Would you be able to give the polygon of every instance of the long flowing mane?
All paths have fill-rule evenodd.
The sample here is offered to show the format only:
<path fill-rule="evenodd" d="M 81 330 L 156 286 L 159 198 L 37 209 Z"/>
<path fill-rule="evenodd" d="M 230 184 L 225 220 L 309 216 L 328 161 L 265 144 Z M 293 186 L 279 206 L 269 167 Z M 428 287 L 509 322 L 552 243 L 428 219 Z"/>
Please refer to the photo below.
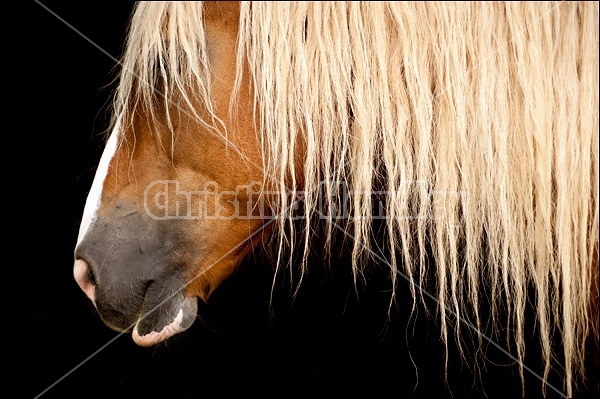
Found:
<path fill-rule="evenodd" d="M 243 91 L 242 78 L 249 78 L 255 101 L 255 115 L 262 147 L 264 174 L 280 194 L 273 208 L 283 210 L 277 222 L 279 250 L 298 242 L 305 261 L 315 224 L 324 223 L 327 240 L 338 229 L 352 236 L 352 267 L 357 280 L 374 252 L 374 208 L 381 205 L 385 212 L 385 246 L 393 286 L 404 276 L 412 282 L 413 298 L 419 301 L 425 288 L 437 298 L 443 340 L 447 343 L 452 326 L 459 335 L 461 319 L 485 330 L 479 311 L 483 286 L 489 288 L 493 322 L 506 327 L 515 357 L 522 361 L 525 355 L 525 308 L 528 301 L 534 302 L 546 378 L 552 367 L 563 367 L 566 392 L 572 393 L 574 374 L 583 373 L 586 337 L 598 333 L 597 320 L 591 320 L 594 287 L 599 276 L 592 266 L 598 254 L 599 167 L 598 162 L 598 2 L 432 2 L 242 2 L 239 23 L 236 88 Z M 140 2 L 132 20 L 113 114 L 127 118 L 141 107 L 161 124 L 154 105 L 174 101 L 227 140 L 227 133 L 212 108 L 210 49 L 205 40 L 201 3 L 179 2 Z M 294 223 L 293 205 L 301 199 L 302 227 Z M 349 205 L 349 217 L 336 219 L 334 211 Z M 551 343 L 556 333 L 560 337 L 559 354 Z M 295 162 L 297 151 L 306 153 L 302 163 Z M 377 204 L 371 193 L 385 193 Z M 292 262 L 279 256 L 278 267 Z M 231 101 L 232 119 L 236 113 L 234 96 Z M 433 282 L 423 281 L 428 274 L 436 276 Z M 349 204 L 342 201 L 351 192 Z"/>

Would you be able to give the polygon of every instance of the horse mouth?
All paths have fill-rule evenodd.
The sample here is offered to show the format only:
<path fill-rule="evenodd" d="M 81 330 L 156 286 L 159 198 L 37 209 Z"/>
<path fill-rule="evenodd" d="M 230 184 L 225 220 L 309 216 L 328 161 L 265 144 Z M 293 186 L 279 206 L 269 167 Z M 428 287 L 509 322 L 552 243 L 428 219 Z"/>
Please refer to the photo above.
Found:
<path fill-rule="evenodd" d="M 175 288 L 172 281 L 154 282 L 150 283 L 145 290 L 129 291 L 104 290 L 101 286 L 95 288 L 95 297 L 93 301 L 100 316 L 106 325 L 118 332 L 131 332 L 134 342 L 141 346 L 152 346 L 188 329 L 194 323 L 197 313 L 198 297 L 186 295 L 179 285 Z"/>
<path fill-rule="evenodd" d="M 109 268 L 113 263 L 107 261 L 103 268 L 93 268 L 93 264 L 81 257 L 77 257 L 74 266 L 74 275 L 75 279 L 88 298 L 92 301 L 104 323 L 113 330 L 120 332 L 131 332 L 134 342 L 141 346 L 152 346 L 184 331 L 192 325 L 197 315 L 198 297 L 185 295 L 186 280 L 182 271 L 169 274 L 165 272 L 166 268 L 155 267 L 151 268 L 119 268 L 120 274 Z M 155 273 L 143 275 L 143 270 L 151 270 Z"/>
<path fill-rule="evenodd" d="M 152 346 L 188 329 L 193 323 L 196 317 L 197 311 L 197 298 L 178 294 L 174 299 L 170 298 L 152 309 L 148 309 L 147 304 L 148 300 L 144 301 L 141 313 L 132 331 L 132 337 L 135 343 L 141 346 Z"/>
<path fill-rule="evenodd" d="M 95 302 L 99 314 L 104 323 L 113 330 L 120 332 L 131 332 L 134 342 L 141 346 L 152 346 L 188 329 L 194 322 L 197 314 L 198 298 L 185 295 L 178 292 L 170 296 L 155 296 L 147 292 L 142 303 L 137 305 L 130 299 L 128 307 L 121 303 L 118 309 L 101 296 Z M 134 312 L 134 308 L 139 309 Z"/>

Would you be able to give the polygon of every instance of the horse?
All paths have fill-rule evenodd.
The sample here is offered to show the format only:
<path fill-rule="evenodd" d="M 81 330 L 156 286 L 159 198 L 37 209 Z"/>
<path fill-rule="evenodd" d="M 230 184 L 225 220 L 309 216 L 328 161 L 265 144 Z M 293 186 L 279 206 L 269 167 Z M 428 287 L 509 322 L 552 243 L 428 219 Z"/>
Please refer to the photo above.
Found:
<path fill-rule="evenodd" d="M 136 345 L 153 346 L 187 330 L 196 320 L 198 309 L 258 246 L 269 249 L 275 273 L 289 272 L 298 293 L 309 267 L 319 267 L 308 261 L 318 236 L 324 259 L 339 250 L 348 251 L 354 284 L 360 285 L 371 264 L 385 269 L 389 279 L 389 311 L 400 305 L 411 307 L 432 298 L 443 342 L 462 339 L 461 331 L 479 332 L 491 324 L 495 340 L 504 337 L 523 379 L 526 335 L 534 334 L 540 342 L 543 380 L 555 367 L 561 370 L 565 395 L 576 393 L 576 379 L 585 375 L 586 345 L 598 339 L 598 4 L 589 2 L 440 2 L 139 2 L 132 14 L 113 103 L 111 128 L 85 205 L 74 254 L 74 278 L 107 326 L 119 332 L 130 332 Z M 406 280 L 413 303 L 397 304 L 399 286 Z M 488 336 L 475 334 L 481 348 Z"/>

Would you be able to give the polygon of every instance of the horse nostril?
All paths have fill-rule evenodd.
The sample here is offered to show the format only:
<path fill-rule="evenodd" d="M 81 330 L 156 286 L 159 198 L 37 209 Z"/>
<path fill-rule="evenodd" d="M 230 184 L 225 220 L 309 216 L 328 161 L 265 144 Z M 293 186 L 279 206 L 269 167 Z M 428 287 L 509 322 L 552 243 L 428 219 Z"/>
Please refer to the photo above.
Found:
<path fill-rule="evenodd" d="M 97 281 L 92 269 L 88 263 L 80 258 L 75 261 L 73 272 L 76 281 L 79 286 L 90 300 L 95 301 L 95 292 L 97 284 Z"/>
<path fill-rule="evenodd" d="M 86 277 L 90 283 L 94 286 L 97 286 L 96 278 L 94 273 L 91 267 L 88 267 L 86 274 Z"/>

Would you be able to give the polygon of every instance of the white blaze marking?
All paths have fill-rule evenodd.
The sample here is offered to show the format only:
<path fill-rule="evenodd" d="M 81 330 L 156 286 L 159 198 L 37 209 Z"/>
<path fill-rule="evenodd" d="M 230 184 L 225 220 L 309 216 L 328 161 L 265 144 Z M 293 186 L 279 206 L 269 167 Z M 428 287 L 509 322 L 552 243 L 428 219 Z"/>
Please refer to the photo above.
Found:
<path fill-rule="evenodd" d="M 96 218 L 97 211 L 100 205 L 103 186 L 108 170 L 110 162 L 116 151 L 117 147 L 117 140 L 120 124 L 120 120 L 118 120 L 111 134 L 103 152 L 90 190 L 87 197 L 80 226 L 77 244 L 79 244 L 87 232 L 92 220 Z"/>

